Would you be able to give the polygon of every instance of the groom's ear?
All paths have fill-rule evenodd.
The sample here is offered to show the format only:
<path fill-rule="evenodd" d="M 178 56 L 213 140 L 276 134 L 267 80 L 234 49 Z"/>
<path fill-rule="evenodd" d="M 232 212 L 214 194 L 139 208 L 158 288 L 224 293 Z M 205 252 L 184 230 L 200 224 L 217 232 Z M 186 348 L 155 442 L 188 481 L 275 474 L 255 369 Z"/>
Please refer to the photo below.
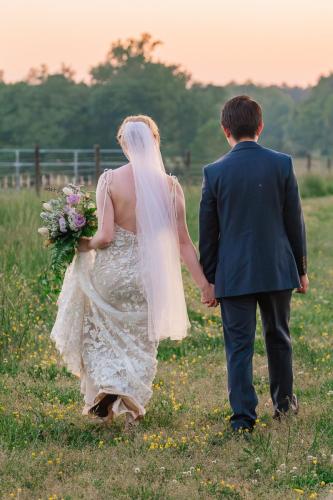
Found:
<path fill-rule="evenodd" d="M 221 127 L 227 139 L 229 139 L 231 137 L 231 133 L 229 129 L 224 127 L 222 124 Z"/>
<path fill-rule="evenodd" d="M 263 131 L 264 127 L 264 121 L 261 121 L 261 122 L 258 128 L 257 133 L 258 137 L 260 136 Z"/>

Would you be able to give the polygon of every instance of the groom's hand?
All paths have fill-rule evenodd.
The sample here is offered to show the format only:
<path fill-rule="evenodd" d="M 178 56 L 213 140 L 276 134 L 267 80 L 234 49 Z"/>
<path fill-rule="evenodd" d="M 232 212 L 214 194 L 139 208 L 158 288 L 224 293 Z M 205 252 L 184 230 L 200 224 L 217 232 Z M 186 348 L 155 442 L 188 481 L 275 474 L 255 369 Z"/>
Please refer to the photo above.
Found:
<path fill-rule="evenodd" d="M 209 307 L 216 307 L 218 303 L 215 297 L 215 288 L 213 284 L 211 284 L 207 283 L 201 290 L 201 302 Z"/>
<path fill-rule="evenodd" d="M 303 294 L 307 293 L 309 286 L 309 282 L 308 275 L 306 274 L 301 276 L 300 275 L 300 279 L 301 285 L 297 290 L 298 293 L 302 293 Z"/>

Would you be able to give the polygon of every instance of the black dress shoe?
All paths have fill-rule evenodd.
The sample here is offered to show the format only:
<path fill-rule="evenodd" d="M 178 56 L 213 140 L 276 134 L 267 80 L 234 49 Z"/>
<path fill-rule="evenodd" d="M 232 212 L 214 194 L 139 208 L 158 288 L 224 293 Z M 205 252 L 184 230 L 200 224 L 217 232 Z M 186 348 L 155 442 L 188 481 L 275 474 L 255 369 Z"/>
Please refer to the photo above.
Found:
<path fill-rule="evenodd" d="M 238 434 L 240 435 L 252 433 L 254 429 L 254 426 L 252 425 L 240 425 L 238 426 L 236 425 L 231 427 L 234 434 Z"/>
<path fill-rule="evenodd" d="M 117 398 L 119 396 L 111 394 L 107 394 L 95 405 L 91 408 L 90 407 L 89 413 L 95 415 L 99 417 L 106 417 L 108 414 L 108 409 L 109 405 L 113 403 Z"/>
<path fill-rule="evenodd" d="M 281 421 L 281 419 L 285 416 L 290 412 L 294 414 L 295 415 L 297 415 L 299 411 L 299 404 L 296 396 L 295 393 L 292 397 L 289 407 L 287 410 L 282 410 L 276 409 L 273 415 L 273 419 Z"/>

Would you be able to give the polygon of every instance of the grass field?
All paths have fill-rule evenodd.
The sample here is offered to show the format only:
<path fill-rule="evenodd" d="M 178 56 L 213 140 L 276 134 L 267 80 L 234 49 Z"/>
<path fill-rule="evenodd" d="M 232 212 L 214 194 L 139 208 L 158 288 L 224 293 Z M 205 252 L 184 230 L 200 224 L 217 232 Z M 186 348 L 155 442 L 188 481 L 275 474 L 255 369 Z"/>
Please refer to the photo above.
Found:
<path fill-rule="evenodd" d="M 332 340 L 333 320 L 333 197 L 307 199 L 304 204 L 308 230 L 311 291 L 306 297 L 295 295 L 293 299 L 292 328 L 294 355 L 295 388 L 301 407 L 299 417 L 290 417 L 281 423 L 273 421 L 268 389 L 267 366 L 260 326 L 257 333 L 254 368 L 255 384 L 260 399 L 258 423 L 253 435 L 245 437 L 233 437 L 228 430 L 229 409 L 226 387 L 226 371 L 220 318 L 217 311 L 205 310 L 199 303 L 197 291 L 185 273 L 187 301 L 193 329 L 190 336 L 183 343 L 162 342 L 159 351 L 159 369 L 154 385 L 154 394 L 145 417 L 132 435 L 122 433 L 123 421 L 118 421 L 110 429 L 88 422 L 81 416 L 82 402 L 78 381 L 62 367 L 49 335 L 55 317 L 57 288 L 50 279 L 47 269 L 47 255 L 37 234 L 39 202 L 33 194 L 25 192 L 19 195 L 11 193 L 0 194 L 1 293 L 0 298 L 0 498 L 35 499 L 140 499 L 144 500 L 185 499 L 266 499 L 329 498 L 333 491 L 332 453 L 333 443 L 332 411 L 333 407 Z M 190 186 L 187 191 L 189 225 L 193 238 L 197 240 L 197 210 L 199 189 Z"/>

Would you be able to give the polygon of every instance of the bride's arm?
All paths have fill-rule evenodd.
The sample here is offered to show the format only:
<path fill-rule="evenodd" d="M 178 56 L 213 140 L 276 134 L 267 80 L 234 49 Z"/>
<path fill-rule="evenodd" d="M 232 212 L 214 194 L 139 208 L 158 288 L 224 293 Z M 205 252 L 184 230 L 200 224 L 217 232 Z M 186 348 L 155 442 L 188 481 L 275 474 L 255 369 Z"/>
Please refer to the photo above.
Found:
<path fill-rule="evenodd" d="M 209 283 L 204 274 L 198 259 L 196 249 L 189 234 L 186 219 L 186 214 L 185 197 L 182 188 L 178 182 L 176 185 L 176 200 L 177 220 L 177 224 L 180 248 L 180 252 L 182 260 L 189 271 L 193 279 L 200 289 L 202 293 L 202 301 L 211 305 L 215 304 L 214 286 Z"/>
<path fill-rule="evenodd" d="M 98 228 L 96 234 L 91 238 L 82 238 L 79 243 L 78 250 L 81 251 L 88 251 L 94 249 L 108 247 L 112 241 L 114 229 L 114 210 L 112 200 L 108 191 L 109 181 L 108 176 L 108 172 L 104 172 L 99 178 L 96 190 L 96 202 L 97 210 Z"/>

